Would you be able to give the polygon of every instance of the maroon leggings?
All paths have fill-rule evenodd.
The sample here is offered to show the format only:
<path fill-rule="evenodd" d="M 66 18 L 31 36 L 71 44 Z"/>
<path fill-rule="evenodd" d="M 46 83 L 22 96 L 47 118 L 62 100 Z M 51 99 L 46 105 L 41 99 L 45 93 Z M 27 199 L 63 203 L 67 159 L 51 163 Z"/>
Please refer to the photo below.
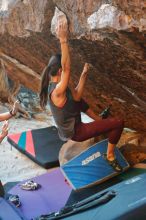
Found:
<path fill-rule="evenodd" d="M 112 118 L 108 118 L 106 119 L 99 119 L 98 121 L 94 121 L 89 123 L 78 123 L 75 127 L 75 133 L 73 137 L 72 136 L 72 140 L 80 142 L 88 139 L 94 137 L 98 136 L 102 134 L 108 133 L 108 138 L 110 143 L 113 144 L 117 144 L 117 143 L 119 140 L 124 127 L 124 122 L 122 119 Z"/>

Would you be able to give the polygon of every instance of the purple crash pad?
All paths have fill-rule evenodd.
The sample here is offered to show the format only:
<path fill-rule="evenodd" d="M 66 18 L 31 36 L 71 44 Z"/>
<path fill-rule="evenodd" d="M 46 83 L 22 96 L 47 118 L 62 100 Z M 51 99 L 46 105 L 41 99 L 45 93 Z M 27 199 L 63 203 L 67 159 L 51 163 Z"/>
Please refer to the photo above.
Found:
<path fill-rule="evenodd" d="M 43 214 L 47 214 L 50 212 L 57 211 L 64 206 L 68 199 L 72 189 L 71 188 L 65 181 L 65 179 L 59 168 L 56 169 L 50 172 L 37 177 L 31 179 L 38 183 L 42 186 L 41 188 L 35 191 L 30 191 L 22 190 L 19 185 L 19 184 L 12 188 L 9 192 L 11 194 L 19 195 L 22 206 L 19 208 L 26 218 L 29 219 L 39 216 Z M 25 180 L 21 183 L 26 182 Z"/>

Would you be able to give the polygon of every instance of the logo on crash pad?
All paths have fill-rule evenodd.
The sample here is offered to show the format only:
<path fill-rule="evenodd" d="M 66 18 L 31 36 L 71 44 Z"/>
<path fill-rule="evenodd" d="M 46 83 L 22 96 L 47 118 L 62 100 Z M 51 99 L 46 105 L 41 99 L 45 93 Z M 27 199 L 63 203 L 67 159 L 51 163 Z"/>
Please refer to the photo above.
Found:
<path fill-rule="evenodd" d="M 88 157 L 86 159 L 82 161 L 82 165 L 86 165 L 97 158 L 101 156 L 101 153 L 99 152 L 97 152 Z"/>

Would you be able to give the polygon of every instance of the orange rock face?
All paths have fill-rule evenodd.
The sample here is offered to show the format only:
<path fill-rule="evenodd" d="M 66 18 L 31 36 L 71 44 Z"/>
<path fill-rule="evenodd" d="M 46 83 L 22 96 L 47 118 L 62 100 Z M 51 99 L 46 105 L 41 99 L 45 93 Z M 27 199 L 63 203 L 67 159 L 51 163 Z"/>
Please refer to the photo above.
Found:
<path fill-rule="evenodd" d="M 60 47 L 57 39 L 51 32 L 51 24 L 52 20 L 55 15 L 55 6 L 66 15 L 69 21 L 70 29 L 70 40 L 69 40 L 72 62 L 72 84 L 76 85 L 85 62 L 89 62 L 92 66 L 91 70 L 88 77 L 85 89 L 84 96 L 94 110 L 97 114 L 110 104 L 112 104 L 112 115 L 125 118 L 125 126 L 140 131 L 146 131 L 146 63 L 145 59 L 146 55 L 146 6 L 144 0 L 139 1 L 133 0 L 129 1 L 125 0 L 123 1 L 113 0 L 111 4 L 104 0 L 94 1 L 96 0 L 89 0 L 85 1 L 81 0 L 56 0 L 52 1 L 42 0 L 25 0 L 23 1 L 12 1 L 8 8 L 7 12 L 0 13 L 0 58 L 3 59 L 7 73 L 11 79 L 18 81 L 22 84 L 31 89 L 38 92 L 40 83 L 40 76 L 43 69 L 47 63 L 49 58 L 52 54 L 60 51 Z"/>

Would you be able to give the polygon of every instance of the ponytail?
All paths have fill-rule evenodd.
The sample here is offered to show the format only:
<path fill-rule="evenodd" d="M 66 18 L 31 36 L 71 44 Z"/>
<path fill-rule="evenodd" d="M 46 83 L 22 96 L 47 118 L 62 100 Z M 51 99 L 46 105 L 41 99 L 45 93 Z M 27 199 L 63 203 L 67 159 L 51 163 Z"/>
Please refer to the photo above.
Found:
<path fill-rule="evenodd" d="M 43 109 L 44 109 L 47 104 L 48 98 L 48 92 L 49 78 L 50 78 L 49 75 L 50 68 L 48 65 L 44 70 L 42 76 L 41 84 L 40 99 L 40 104 Z"/>
<path fill-rule="evenodd" d="M 56 76 L 58 72 L 58 71 L 61 67 L 61 55 L 59 54 L 55 54 L 57 55 L 53 55 L 50 59 L 48 64 L 44 70 L 42 76 L 41 84 L 40 99 L 40 104 L 43 109 L 44 109 L 47 104 L 48 98 L 48 88 L 50 77 L 51 76 Z"/>

